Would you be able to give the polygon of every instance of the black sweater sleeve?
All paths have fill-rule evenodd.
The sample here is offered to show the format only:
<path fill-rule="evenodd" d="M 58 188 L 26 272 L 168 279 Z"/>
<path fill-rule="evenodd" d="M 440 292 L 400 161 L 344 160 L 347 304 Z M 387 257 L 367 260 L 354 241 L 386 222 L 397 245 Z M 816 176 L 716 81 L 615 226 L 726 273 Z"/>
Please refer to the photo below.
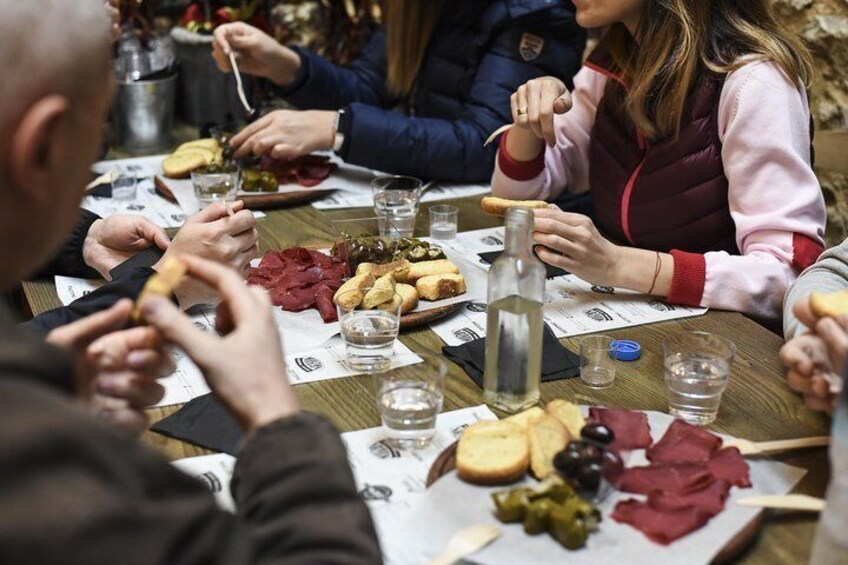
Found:
<path fill-rule="evenodd" d="M 135 300 L 141 292 L 147 280 L 155 271 L 151 268 L 138 268 L 128 273 L 124 277 L 105 284 L 94 292 L 80 298 L 69 305 L 45 312 L 22 324 L 22 328 L 39 335 L 45 335 L 55 328 L 71 323 L 82 318 L 110 307 L 122 298 L 129 298 Z"/>
<path fill-rule="evenodd" d="M 39 270 L 33 278 L 47 278 L 59 275 L 92 279 L 93 278 L 100 278 L 100 274 L 94 269 L 85 264 L 83 256 L 83 247 L 85 239 L 92 224 L 101 217 L 85 209 L 80 209 L 80 216 L 70 237 L 66 242 L 64 246 L 43 268 Z"/>

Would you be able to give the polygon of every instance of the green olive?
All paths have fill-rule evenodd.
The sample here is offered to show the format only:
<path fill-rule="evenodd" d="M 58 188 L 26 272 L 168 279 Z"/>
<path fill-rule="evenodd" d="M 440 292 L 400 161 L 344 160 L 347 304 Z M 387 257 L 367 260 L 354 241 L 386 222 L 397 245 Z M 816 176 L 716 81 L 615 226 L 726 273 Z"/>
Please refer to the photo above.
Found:
<path fill-rule="evenodd" d="M 515 488 L 496 492 L 491 495 L 496 507 L 496 515 L 499 520 L 505 523 L 516 522 L 520 521 L 524 519 L 527 505 L 529 504 L 528 495 L 531 491 L 526 488 Z"/>
<path fill-rule="evenodd" d="M 533 501 L 527 506 L 523 524 L 525 532 L 530 535 L 538 535 L 548 530 L 549 518 L 552 510 L 557 506 L 555 502 L 547 498 L 541 498 Z"/>

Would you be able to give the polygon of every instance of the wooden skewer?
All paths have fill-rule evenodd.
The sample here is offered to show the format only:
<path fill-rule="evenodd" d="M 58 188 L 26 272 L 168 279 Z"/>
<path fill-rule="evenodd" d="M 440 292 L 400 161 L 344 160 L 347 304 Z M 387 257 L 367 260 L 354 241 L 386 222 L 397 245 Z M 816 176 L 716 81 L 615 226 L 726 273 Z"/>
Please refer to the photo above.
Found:
<path fill-rule="evenodd" d="M 234 51 L 230 50 L 229 53 L 229 59 L 234 72 L 237 84 L 237 90 L 239 98 L 246 112 L 250 115 L 254 112 L 247 99 L 244 89 L 241 75 L 235 55 Z"/>
<path fill-rule="evenodd" d="M 512 128 L 516 124 L 507 124 L 502 126 L 493 132 L 485 142 L 484 147 L 488 146 L 491 143 L 499 136 L 507 131 Z"/>
<path fill-rule="evenodd" d="M 819 512 L 823 510 L 825 506 L 825 500 L 807 495 L 793 494 L 787 495 L 778 495 L 746 497 L 737 501 L 737 504 L 743 506 L 752 506 L 765 508 Z"/>
<path fill-rule="evenodd" d="M 726 441 L 723 445 L 728 446 L 737 447 L 743 455 L 759 455 L 765 453 L 787 451 L 797 449 L 826 446 L 830 444 L 830 436 L 817 436 L 812 437 L 783 440 L 756 442 L 738 438 Z"/>

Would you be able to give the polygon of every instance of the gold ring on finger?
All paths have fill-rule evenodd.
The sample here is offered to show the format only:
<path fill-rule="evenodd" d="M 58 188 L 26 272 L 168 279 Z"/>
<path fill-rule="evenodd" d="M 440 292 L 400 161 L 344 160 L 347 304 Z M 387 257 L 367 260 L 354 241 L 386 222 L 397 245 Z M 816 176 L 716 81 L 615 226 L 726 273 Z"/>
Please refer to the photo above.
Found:
<path fill-rule="evenodd" d="M 526 107 L 522 107 L 517 110 L 517 114 L 520 116 L 525 115 L 528 113 L 528 108 Z"/>

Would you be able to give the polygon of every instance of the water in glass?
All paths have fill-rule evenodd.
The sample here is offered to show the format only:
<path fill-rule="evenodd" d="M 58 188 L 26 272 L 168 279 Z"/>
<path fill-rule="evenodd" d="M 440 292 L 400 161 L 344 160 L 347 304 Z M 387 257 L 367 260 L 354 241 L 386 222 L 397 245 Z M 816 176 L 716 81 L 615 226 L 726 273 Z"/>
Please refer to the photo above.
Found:
<path fill-rule="evenodd" d="M 393 354 L 393 347 L 399 331 L 399 320 L 396 313 L 378 310 L 366 311 L 354 310 L 341 318 L 341 333 L 346 346 L 347 364 L 355 369 L 369 372 L 384 370 L 390 365 Z"/>
<path fill-rule="evenodd" d="M 426 383 L 418 381 L 394 381 L 390 387 L 382 391 L 379 400 L 379 406 L 383 424 L 390 432 L 393 443 L 404 448 L 408 447 L 418 449 L 426 446 L 433 438 L 435 431 L 436 419 L 442 407 L 443 393 L 432 389 Z"/>
<path fill-rule="evenodd" d="M 451 240 L 456 238 L 457 232 L 457 226 L 455 222 L 435 222 L 430 224 L 430 237 L 435 239 L 444 240 Z"/>
<path fill-rule="evenodd" d="M 412 238 L 418 209 L 418 195 L 416 191 L 402 191 L 396 190 L 377 194 L 374 198 L 374 205 L 378 220 L 381 235 L 395 239 L 400 238 Z"/>
<path fill-rule="evenodd" d="M 730 365 L 727 361 L 691 353 L 675 353 L 665 358 L 665 380 L 668 390 L 669 410 L 671 415 L 695 425 L 706 425 L 713 422 L 716 418 L 722 394 L 728 383 Z"/>

